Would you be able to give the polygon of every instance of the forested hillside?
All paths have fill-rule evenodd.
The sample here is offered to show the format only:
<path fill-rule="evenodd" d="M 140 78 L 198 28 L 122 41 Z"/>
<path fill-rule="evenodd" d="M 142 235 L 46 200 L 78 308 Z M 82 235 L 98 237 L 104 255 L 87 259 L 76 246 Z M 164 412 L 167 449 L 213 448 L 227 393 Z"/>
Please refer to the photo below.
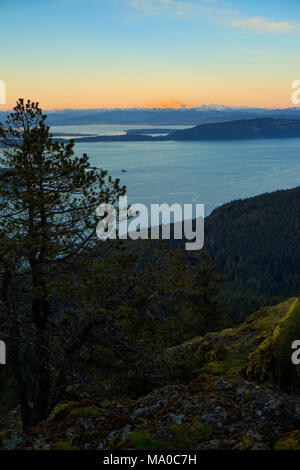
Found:
<path fill-rule="evenodd" d="M 300 186 L 294 189 L 278 191 L 243 200 L 238 200 L 224 205 L 218 208 L 206 219 L 205 228 L 205 248 L 210 254 L 219 272 L 226 274 L 227 278 L 223 294 L 229 306 L 229 311 L 231 318 L 234 322 L 240 322 L 249 314 L 262 305 L 277 303 L 285 298 L 299 294 L 300 288 Z"/>

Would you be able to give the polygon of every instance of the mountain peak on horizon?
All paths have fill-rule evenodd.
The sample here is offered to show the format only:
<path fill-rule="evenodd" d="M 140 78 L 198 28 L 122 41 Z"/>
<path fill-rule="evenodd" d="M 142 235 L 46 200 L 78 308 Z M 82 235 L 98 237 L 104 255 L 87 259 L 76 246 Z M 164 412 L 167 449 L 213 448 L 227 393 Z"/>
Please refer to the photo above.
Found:
<path fill-rule="evenodd" d="M 187 106 L 180 103 L 179 103 L 175 100 L 170 98 L 166 98 L 166 99 L 148 106 L 144 106 L 145 108 L 152 109 L 160 108 L 163 109 L 185 109 L 186 107 Z"/>
<path fill-rule="evenodd" d="M 177 101 L 171 98 L 167 98 L 165 99 L 150 105 L 146 105 L 142 108 L 149 109 L 172 109 L 176 110 L 185 109 L 196 109 L 203 110 L 208 109 L 223 110 L 228 108 L 227 106 L 223 105 L 218 105 L 214 104 L 208 105 L 203 104 L 199 106 L 193 105 L 188 105 L 180 103 Z"/>

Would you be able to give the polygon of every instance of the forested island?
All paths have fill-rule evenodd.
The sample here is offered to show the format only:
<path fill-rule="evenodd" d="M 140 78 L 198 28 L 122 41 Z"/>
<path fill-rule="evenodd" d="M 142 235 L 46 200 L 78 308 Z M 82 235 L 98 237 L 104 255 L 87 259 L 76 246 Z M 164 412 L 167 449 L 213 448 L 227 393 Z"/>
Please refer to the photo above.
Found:
<path fill-rule="evenodd" d="M 186 140 L 201 141 L 243 140 L 266 139 L 275 139 L 296 137 L 300 137 L 300 120 L 294 119 L 284 119 L 261 118 L 257 119 L 246 119 L 226 122 L 201 124 L 191 128 L 169 132 L 165 129 L 161 130 L 160 134 L 164 133 L 165 135 L 154 136 L 149 134 L 155 134 L 159 133 L 159 129 L 139 129 L 126 131 L 125 135 L 103 135 L 88 137 L 77 138 L 75 142 L 114 142 L 118 141 L 122 142 L 141 141 L 182 141 Z"/>

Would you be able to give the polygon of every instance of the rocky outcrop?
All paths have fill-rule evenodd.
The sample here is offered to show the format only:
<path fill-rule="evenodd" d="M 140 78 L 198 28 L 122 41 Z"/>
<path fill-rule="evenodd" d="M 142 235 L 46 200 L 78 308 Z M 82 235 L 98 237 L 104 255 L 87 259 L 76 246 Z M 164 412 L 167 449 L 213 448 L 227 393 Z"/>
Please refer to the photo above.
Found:
<path fill-rule="evenodd" d="M 156 391 L 137 401 L 116 404 L 87 401 L 75 403 L 67 403 L 58 407 L 48 419 L 32 430 L 25 436 L 11 436 L 3 442 L 3 448 L 10 448 L 14 444 L 20 449 L 94 449 L 103 450 L 122 449 L 151 450 L 228 449 L 232 450 L 271 449 L 288 439 L 289 434 L 300 428 L 300 401 L 298 397 L 283 394 L 268 387 L 263 387 L 244 380 L 229 381 L 207 374 L 203 374 L 186 386 L 168 386 Z"/>
<path fill-rule="evenodd" d="M 248 357 L 246 368 L 246 375 L 252 379 L 257 379 L 263 382 L 270 381 L 278 385 L 281 389 L 297 393 L 300 391 L 300 367 L 293 364 L 291 359 L 292 351 L 291 346 L 295 340 L 300 340 L 300 298 L 296 298 L 293 302 L 286 314 L 277 324 L 273 326 L 273 331 Z"/>
<path fill-rule="evenodd" d="M 123 449 L 168 450 L 239 450 L 300 449 L 300 395 L 284 392 L 287 376 L 294 384 L 297 393 L 298 367 L 290 364 L 290 343 L 299 332 L 299 299 L 292 299 L 273 307 L 265 307 L 249 317 L 245 323 L 237 327 L 195 338 L 167 352 L 170 362 L 174 354 L 182 356 L 182 360 L 190 360 L 192 354 L 197 365 L 191 381 L 184 385 L 172 385 L 161 388 L 138 400 L 112 402 L 93 399 L 61 403 L 53 411 L 49 418 L 23 436 L 20 431 L 18 410 L 5 417 L 5 424 L 9 423 L 10 429 L 0 433 L 0 442 L 3 449 L 86 449 L 111 450 Z"/>

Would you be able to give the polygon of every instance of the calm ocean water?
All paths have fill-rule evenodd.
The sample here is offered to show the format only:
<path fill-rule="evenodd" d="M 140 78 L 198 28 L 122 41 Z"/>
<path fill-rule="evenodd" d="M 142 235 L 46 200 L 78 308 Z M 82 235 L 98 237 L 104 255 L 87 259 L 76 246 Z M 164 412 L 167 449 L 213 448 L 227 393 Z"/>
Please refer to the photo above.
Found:
<path fill-rule="evenodd" d="M 88 153 L 92 165 L 106 169 L 114 177 L 120 177 L 121 183 L 127 186 L 127 194 L 130 203 L 139 202 L 149 205 L 153 203 L 205 203 L 205 215 L 209 214 L 214 208 L 232 200 L 249 197 L 279 189 L 291 188 L 300 185 L 300 138 L 294 139 L 272 139 L 252 141 L 214 142 L 131 142 L 79 143 L 75 145 L 76 154 Z M 127 129 L 145 128 L 151 126 L 67 126 L 52 128 L 55 132 L 73 133 L 118 134 Z"/>

